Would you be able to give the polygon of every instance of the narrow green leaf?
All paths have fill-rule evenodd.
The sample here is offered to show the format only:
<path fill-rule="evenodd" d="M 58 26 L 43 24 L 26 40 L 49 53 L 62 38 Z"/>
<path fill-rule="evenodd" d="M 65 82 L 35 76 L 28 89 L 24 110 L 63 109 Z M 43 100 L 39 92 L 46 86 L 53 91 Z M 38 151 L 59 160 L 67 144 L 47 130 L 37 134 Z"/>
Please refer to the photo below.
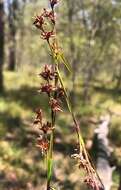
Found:
<path fill-rule="evenodd" d="M 60 56 L 61 60 L 64 64 L 69 72 L 71 73 L 72 71 L 71 67 L 69 63 L 66 59 L 63 53 L 61 53 Z"/>
<path fill-rule="evenodd" d="M 65 88 L 63 80 L 61 76 L 61 74 L 57 66 L 57 71 L 59 79 L 64 91 L 65 97 L 69 111 L 71 112 L 69 113 L 72 113 L 72 109 L 70 104 L 69 101 L 68 95 Z"/>
<path fill-rule="evenodd" d="M 50 181 L 52 175 L 52 171 L 53 159 L 52 160 L 53 152 L 53 132 L 51 135 L 50 141 L 50 145 L 48 153 L 47 164 L 47 169 L 48 167 L 47 172 L 47 180 Z"/>
<path fill-rule="evenodd" d="M 50 157 L 50 159 L 48 159 L 48 165 L 47 178 L 48 182 L 51 178 L 52 174 L 52 165 L 53 161 Z"/>

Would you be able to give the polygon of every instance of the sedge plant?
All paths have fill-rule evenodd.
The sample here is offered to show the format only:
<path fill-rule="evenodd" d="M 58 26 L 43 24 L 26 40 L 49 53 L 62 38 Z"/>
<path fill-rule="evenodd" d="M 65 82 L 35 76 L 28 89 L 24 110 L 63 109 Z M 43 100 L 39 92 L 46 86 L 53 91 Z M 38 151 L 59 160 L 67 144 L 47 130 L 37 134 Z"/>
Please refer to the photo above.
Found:
<path fill-rule="evenodd" d="M 57 38 L 56 23 L 55 11 L 55 7 L 59 2 L 59 0 L 49 0 L 50 6 L 49 10 L 44 8 L 41 14 L 36 16 L 33 23 L 40 33 L 41 38 L 46 42 L 50 50 L 50 52 L 53 62 L 51 65 L 45 65 L 41 73 L 39 74 L 43 81 L 43 82 L 39 88 L 40 93 L 46 93 L 48 98 L 48 106 L 50 110 L 50 121 L 46 121 L 43 117 L 43 111 L 39 107 L 36 111 L 36 117 L 34 121 L 34 125 L 38 126 L 39 130 L 40 130 L 40 134 L 37 140 L 36 144 L 40 149 L 47 161 L 47 179 L 46 190 L 53 190 L 55 189 L 51 186 L 51 182 L 53 173 L 53 168 L 54 156 L 53 152 L 54 140 L 54 136 L 56 128 L 56 119 L 58 112 L 62 112 L 61 104 L 63 97 L 65 98 L 68 108 L 73 120 L 75 131 L 77 135 L 78 147 L 77 153 L 71 156 L 77 160 L 78 165 L 79 169 L 83 169 L 86 175 L 85 176 L 84 181 L 87 186 L 95 190 L 103 189 L 103 185 L 92 163 L 87 151 L 85 147 L 84 141 L 81 134 L 81 130 L 72 108 L 68 93 L 65 87 L 61 72 L 61 65 L 63 64 L 69 72 L 72 72 L 69 64 L 65 57 L 63 52 L 60 46 Z"/>

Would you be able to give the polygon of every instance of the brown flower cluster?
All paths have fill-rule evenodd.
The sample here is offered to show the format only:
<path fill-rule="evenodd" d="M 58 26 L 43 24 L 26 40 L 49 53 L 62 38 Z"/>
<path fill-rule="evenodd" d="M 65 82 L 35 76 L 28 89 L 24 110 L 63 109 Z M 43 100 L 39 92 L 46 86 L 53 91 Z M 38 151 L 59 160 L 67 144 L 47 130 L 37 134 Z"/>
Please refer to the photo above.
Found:
<path fill-rule="evenodd" d="M 55 37 L 55 31 L 54 33 L 55 27 L 55 18 L 54 9 L 55 5 L 60 1 L 58 0 L 49 0 L 50 2 L 51 10 L 43 9 L 43 11 L 39 16 L 38 14 L 35 18 L 35 21 L 33 23 L 37 29 L 39 29 L 41 33 L 41 38 L 47 40 L 49 43 L 50 38 Z M 49 27 L 46 26 L 50 25 L 49 26 Z"/>
<path fill-rule="evenodd" d="M 47 139 L 46 138 L 42 138 L 42 137 L 41 135 L 38 139 L 37 137 L 37 142 L 36 147 L 37 147 L 41 150 L 42 154 L 46 154 L 47 151 L 49 147 L 49 143 Z"/>
<path fill-rule="evenodd" d="M 44 9 L 42 13 L 40 14 L 42 15 L 38 15 L 35 17 L 35 21 L 33 23 L 37 29 L 39 29 L 41 33 L 41 38 L 47 40 L 49 43 L 49 39 L 55 36 L 55 31 L 54 33 L 55 25 L 55 19 L 54 10 L 53 12 L 54 7 L 58 2 L 58 0 L 50 0 L 51 10 Z M 50 25 L 49 26 L 49 27 L 46 26 Z"/>
<path fill-rule="evenodd" d="M 53 80 L 53 79 L 55 75 L 55 74 L 51 65 L 45 65 L 44 67 L 44 71 L 41 72 L 40 75 L 43 79 L 49 82 L 49 80 Z"/>
<path fill-rule="evenodd" d="M 55 81 L 58 81 L 58 78 L 57 73 L 54 68 L 50 65 L 45 65 L 43 70 L 42 71 L 39 75 L 43 80 L 44 81 L 41 85 L 39 89 L 39 92 L 47 94 L 48 100 L 49 98 L 49 102 L 48 106 L 50 107 L 51 113 L 52 111 L 54 115 L 58 112 L 62 111 L 61 106 L 61 97 L 64 96 L 64 91 L 58 84 L 57 86 Z M 49 147 L 49 145 L 48 134 L 52 134 L 51 133 L 54 129 L 54 127 L 50 121 L 44 122 L 43 121 L 43 114 L 41 109 L 39 108 L 37 109 L 36 110 L 36 116 L 34 122 L 35 125 L 39 127 L 40 133 L 40 135 L 38 139 L 37 140 L 37 148 L 38 146 L 41 150 L 41 151 L 43 154 L 46 153 Z"/>
<path fill-rule="evenodd" d="M 94 178 L 91 177 L 93 176 L 86 176 L 84 181 L 87 186 L 92 189 L 96 190 L 100 190 L 100 188 L 98 183 L 96 179 Z"/>
<path fill-rule="evenodd" d="M 54 128 L 53 128 L 51 123 L 49 121 L 45 122 L 43 122 L 43 114 L 41 109 L 39 108 L 37 109 L 36 110 L 36 117 L 34 121 L 34 125 L 38 126 L 38 127 L 40 131 L 39 139 L 38 137 L 37 140 L 36 146 L 41 149 L 42 154 L 46 154 L 47 151 L 49 147 L 49 142 L 47 138 L 48 133 L 52 131 Z"/>
<path fill-rule="evenodd" d="M 79 169 L 82 169 L 83 168 L 86 174 L 85 176 L 84 183 L 90 188 L 95 190 L 99 190 L 99 186 L 102 184 L 99 184 L 99 179 L 98 181 L 97 174 L 96 175 L 95 171 L 90 164 L 84 157 L 82 154 L 75 154 L 71 156 L 73 157 L 72 158 L 76 159 L 78 162 Z"/>
<path fill-rule="evenodd" d="M 59 100 L 57 99 L 51 98 L 49 104 L 50 102 L 50 106 L 53 112 L 57 112 L 62 111 L 61 106 L 60 108 Z"/>
<path fill-rule="evenodd" d="M 51 108 L 54 112 L 61 111 L 62 111 L 60 107 L 61 97 L 64 96 L 64 91 L 62 87 L 55 85 L 55 81 L 58 81 L 58 78 L 57 73 L 54 68 L 51 68 L 53 67 L 49 65 L 45 65 L 44 68 L 44 70 L 38 75 L 40 75 L 43 80 L 44 78 L 45 83 L 41 84 L 40 89 L 39 87 L 39 92 L 40 92 L 44 93 L 43 92 L 47 94 L 49 98 L 49 104 Z"/>

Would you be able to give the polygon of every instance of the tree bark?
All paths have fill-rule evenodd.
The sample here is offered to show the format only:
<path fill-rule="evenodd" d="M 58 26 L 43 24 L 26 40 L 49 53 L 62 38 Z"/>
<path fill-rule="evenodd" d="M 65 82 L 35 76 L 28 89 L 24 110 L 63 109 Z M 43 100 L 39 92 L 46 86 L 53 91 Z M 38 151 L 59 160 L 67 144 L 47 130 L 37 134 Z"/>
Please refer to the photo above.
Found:
<path fill-rule="evenodd" d="M 98 127 L 95 129 L 95 133 L 93 141 L 93 148 L 96 164 L 97 171 L 102 182 L 104 186 L 104 190 L 110 190 L 112 185 L 112 173 L 115 168 L 115 167 L 110 166 L 111 148 L 109 145 L 109 141 L 108 137 L 109 131 L 109 126 L 111 118 L 109 114 L 100 117 L 100 118 Z"/>
<path fill-rule="evenodd" d="M 117 76 L 117 80 L 116 89 L 118 89 L 119 90 L 121 86 L 121 62 L 119 62 L 119 75 Z"/>
<path fill-rule="evenodd" d="M 91 66 L 89 66 L 90 67 L 86 69 L 84 78 L 83 91 L 83 102 L 84 104 L 88 104 L 90 101 L 90 92 L 92 77 L 93 71 L 93 67 Z M 90 64 L 88 60 L 87 61 L 88 64 L 86 65 L 89 65 Z"/>
<path fill-rule="evenodd" d="M 14 2 L 10 2 L 10 0 L 8 0 L 9 12 L 9 18 L 8 16 L 9 24 L 9 35 L 10 39 L 9 54 L 9 59 L 8 68 L 10 71 L 14 71 L 15 70 L 16 62 L 16 21 L 15 23 L 16 19 L 16 12 L 18 8 L 18 2 L 15 0 L 12 1 Z"/>
<path fill-rule="evenodd" d="M 26 36 L 25 21 L 23 18 L 24 18 L 26 4 L 26 0 L 23 0 L 20 7 L 19 17 L 20 15 L 19 22 L 19 40 L 18 44 L 19 42 L 19 47 L 16 57 L 17 57 L 16 64 L 17 69 L 21 67 L 22 63 L 23 54 L 24 44 L 24 37 Z"/>
<path fill-rule="evenodd" d="M 4 5 L 3 0 L 0 0 L 0 93 L 3 92 L 4 87 L 3 82 L 3 71 L 4 57 Z"/>
<path fill-rule="evenodd" d="M 67 1 L 68 11 L 68 20 L 69 24 L 68 31 L 70 36 L 69 47 L 70 54 L 72 55 L 71 60 L 70 60 L 73 72 L 72 73 L 72 85 L 71 100 L 72 106 L 74 109 L 76 101 L 75 94 L 75 84 L 77 69 L 77 62 L 78 64 L 77 58 L 76 47 L 74 41 L 74 36 L 73 21 L 74 23 L 73 19 L 75 12 L 75 2 L 73 0 L 70 2 L 71 1 Z"/>

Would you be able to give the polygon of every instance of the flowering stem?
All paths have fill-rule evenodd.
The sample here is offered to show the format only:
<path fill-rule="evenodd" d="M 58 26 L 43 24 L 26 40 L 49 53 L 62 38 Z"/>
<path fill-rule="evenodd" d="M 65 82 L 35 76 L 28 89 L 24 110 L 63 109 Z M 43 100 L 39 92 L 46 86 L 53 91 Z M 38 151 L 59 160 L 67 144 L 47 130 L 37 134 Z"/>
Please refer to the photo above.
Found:
<path fill-rule="evenodd" d="M 74 113 L 72 108 L 70 99 L 66 90 L 61 74 L 59 67 L 61 63 L 62 64 L 66 67 L 68 71 L 71 71 L 70 66 L 63 53 L 60 49 L 58 45 L 56 33 L 56 26 L 55 28 L 56 21 L 55 16 L 54 7 L 58 2 L 60 0 L 49 0 L 50 2 L 51 10 L 49 11 L 45 9 L 43 13 L 35 18 L 34 25 L 40 30 L 42 39 L 46 40 L 50 49 L 54 64 L 53 67 L 54 72 L 46 66 L 44 72 L 41 73 L 41 75 L 46 82 L 41 88 L 41 92 L 47 93 L 49 100 L 50 107 L 51 111 L 51 123 L 47 121 L 47 124 L 43 124 L 42 119 L 42 115 L 41 110 L 37 111 L 37 116 L 35 122 L 35 124 L 40 124 L 41 128 L 39 129 L 44 132 L 43 133 L 42 138 L 38 138 L 38 145 L 41 149 L 43 151 L 41 152 L 46 154 L 47 158 L 47 185 L 46 190 L 52 190 L 51 183 L 53 164 L 53 157 L 54 135 L 54 129 L 56 117 L 56 112 L 61 110 L 59 103 L 60 98 L 57 89 L 59 89 L 58 85 L 58 81 L 61 87 L 62 93 L 65 97 L 65 98 L 69 111 L 71 114 L 73 120 L 79 146 L 79 153 L 74 157 L 77 158 L 79 162 L 79 168 L 81 167 L 85 170 L 87 175 L 84 181 L 88 186 L 94 189 L 99 190 L 98 184 L 97 181 L 97 176 L 99 180 L 101 183 L 101 181 L 93 165 L 90 161 L 90 158 L 87 151 L 85 147 L 84 141 L 81 134 L 81 130 Z M 47 24 L 46 20 L 50 21 L 51 25 L 51 29 L 47 31 L 44 27 L 44 24 Z M 48 131 L 51 130 L 51 133 L 48 137 Z M 50 38 L 53 38 L 52 42 L 51 43 Z M 54 86 L 53 83 L 51 85 L 51 81 L 54 82 Z"/>
<path fill-rule="evenodd" d="M 52 175 L 53 161 L 53 152 L 54 138 L 54 130 L 52 130 L 52 132 L 50 136 L 50 143 L 48 152 L 47 163 L 47 190 L 50 190 L 50 184 Z M 55 125 L 56 115 L 56 114 L 52 109 L 51 107 L 51 119 L 52 127 L 53 129 Z M 57 87 L 58 81 L 57 77 L 55 75 L 55 88 Z M 56 99 L 56 91 L 54 94 L 54 98 Z M 55 65 L 55 71 L 57 70 Z M 51 97 L 49 95 L 49 101 Z"/>
<path fill-rule="evenodd" d="M 70 103 L 68 95 L 66 91 L 65 86 L 62 79 L 59 69 L 58 65 L 57 67 L 57 71 L 59 80 L 62 86 L 64 91 L 65 97 L 70 114 L 71 113 L 73 121 L 76 127 L 76 131 L 78 138 L 78 142 L 80 147 L 80 151 L 82 151 L 82 145 L 83 143 L 84 145 L 83 140 L 80 133 L 80 128 L 77 122 L 72 109 L 71 103 Z"/>

